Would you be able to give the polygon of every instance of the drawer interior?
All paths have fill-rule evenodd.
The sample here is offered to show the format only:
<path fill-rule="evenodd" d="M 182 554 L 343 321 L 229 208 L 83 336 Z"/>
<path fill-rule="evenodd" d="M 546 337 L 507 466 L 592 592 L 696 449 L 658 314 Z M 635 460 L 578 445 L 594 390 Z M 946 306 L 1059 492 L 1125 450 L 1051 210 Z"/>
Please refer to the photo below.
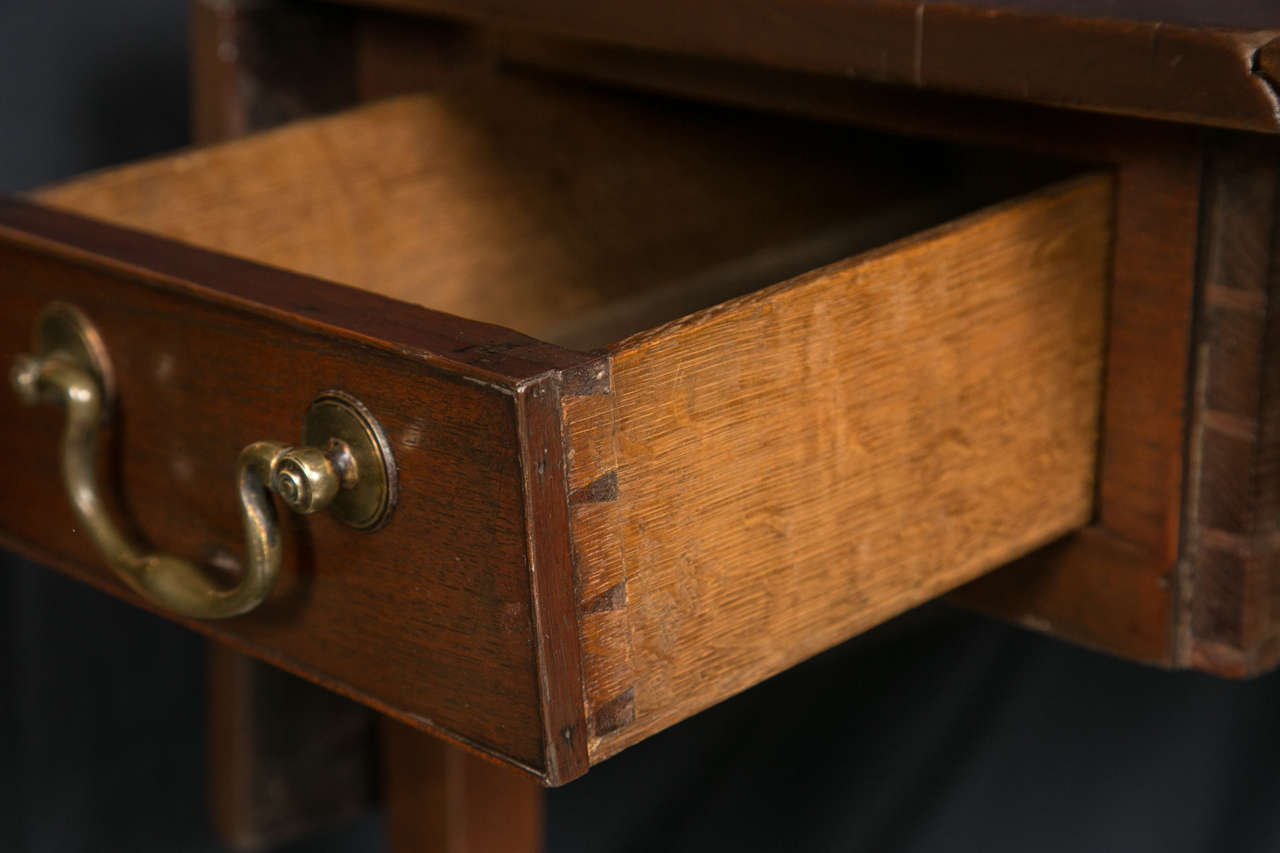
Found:
<path fill-rule="evenodd" d="M 1070 171 L 1064 164 L 875 134 L 855 129 L 512 76 L 482 76 L 444 92 L 395 99 L 222 144 L 94 174 L 35 193 L 40 202 L 214 250 L 353 286 L 460 316 L 503 325 L 570 348 L 591 350 L 647 328 L 923 229 L 1051 180 Z"/>

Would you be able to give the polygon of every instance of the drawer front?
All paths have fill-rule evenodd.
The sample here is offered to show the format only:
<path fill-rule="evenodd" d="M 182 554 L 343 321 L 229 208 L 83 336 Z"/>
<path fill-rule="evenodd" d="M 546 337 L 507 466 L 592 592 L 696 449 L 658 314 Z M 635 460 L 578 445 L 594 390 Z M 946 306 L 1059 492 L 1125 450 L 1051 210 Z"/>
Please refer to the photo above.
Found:
<path fill-rule="evenodd" d="M 263 438 L 296 443 L 307 404 L 326 389 L 340 389 L 359 399 L 385 429 L 398 469 L 401 495 L 387 525 L 374 532 L 356 531 L 324 513 L 305 517 L 280 511 L 283 571 L 268 600 L 245 616 L 187 624 L 417 724 L 434 729 L 553 778 L 569 765 L 544 751 L 543 691 L 535 629 L 533 565 L 545 580 L 567 588 L 567 563 L 549 549 L 557 488 L 564 506 L 556 398 L 543 376 L 558 376 L 557 351 L 482 324 L 469 324 L 379 298 L 18 204 L 0 208 L 0 263 L 4 309 L 0 314 L 0 350 L 10 359 L 30 346 L 32 322 L 54 300 L 79 307 L 99 331 L 114 369 L 118 401 L 99 441 L 107 504 L 120 525 L 149 547 L 208 564 L 239 560 L 244 547 L 233 476 L 240 448 Z M 60 406 L 24 406 L 9 392 L 0 393 L 0 440 L 13 450 L 9 472 L 17 487 L 0 495 L 0 533 L 6 545 L 127 598 L 134 595 L 106 571 L 102 557 L 77 523 L 58 475 L 59 441 L 66 415 Z M 421 341 L 382 323 L 379 339 L 309 320 L 335 313 L 368 332 L 391 310 Z M 243 302 L 227 291 L 239 288 L 291 306 Z M 561 722 L 556 742 L 571 757 L 573 722 Z M 453 348 L 471 354 L 471 365 L 439 356 Z M 204 288 L 182 278 L 202 270 Z M 577 649 L 572 625 L 563 649 Z M 526 460 L 537 457 L 533 480 Z"/>

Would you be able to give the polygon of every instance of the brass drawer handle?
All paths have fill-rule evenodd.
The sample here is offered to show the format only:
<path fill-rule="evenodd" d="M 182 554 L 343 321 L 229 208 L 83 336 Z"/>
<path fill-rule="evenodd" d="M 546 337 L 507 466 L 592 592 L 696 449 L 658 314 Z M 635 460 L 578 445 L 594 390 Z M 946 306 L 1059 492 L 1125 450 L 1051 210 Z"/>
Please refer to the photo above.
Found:
<path fill-rule="evenodd" d="M 382 526 L 393 508 L 396 494 L 394 459 L 379 425 L 357 400 L 339 392 L 328 392 L 312 403 L 304 420 L 304 446 L 292 446 L 276 441 L 256 441 L 241 450 L 236 469 L 236 486 L 245 535 L 247 559 L 241 580 L 232 588 L 222 588 L 193 563 L 172 555 L 144 553 L 119 530 L 104 505 L 96 480 L 97 432 L 113 398 L 113 377 L 105 348 L 95 328 L 77 308 L 57 302 L 44 308 L 35 325 L 33 353 L 16 357 L 11 376 L 16 393 L 27 403 L 50 402 L 66 406 L 67 420 L 61 443 L 61 473 L 75 513 L 117 575 L 148 601 L 184 616 L 208 619 L 233 617 L 251 611 L 268 596 L 281 568 L 281 546 L 272 491 L 293 510 L 307 515 L 329 507 L 342 521 L 365 530 Z"/>

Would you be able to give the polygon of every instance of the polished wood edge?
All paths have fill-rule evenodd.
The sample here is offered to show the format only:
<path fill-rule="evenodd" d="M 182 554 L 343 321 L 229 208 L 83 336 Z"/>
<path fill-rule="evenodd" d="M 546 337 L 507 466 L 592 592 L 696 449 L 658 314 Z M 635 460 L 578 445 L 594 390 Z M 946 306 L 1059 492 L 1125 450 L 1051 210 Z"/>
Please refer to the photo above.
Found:
<path fill-rule="evenodd" d="M 557 377 L 545 377 L 520 386 L 516 401 L 525 492 L 526 518 L 536 652 L 540 693 L 547 784 L 560 785 L 584 774 L 589 766 L 583 668 L 579 637 L 569 525 L 567 456 L 560 405 L 561 385 Z"/>
<path fill-rule="evenodd" d="M 232 257 L 10 197 L 0 199 L 0 239 L 25 248 L 106 270 L 194 298 L 264 315 L 309 332 L 356 341 L 365 346 L 388 350 L 421 360 L 424 366 L 465 381 L 477 382 L 514 393 L 517 384 L 547 372 L 575 367 L 591 360 L 591 356 L 551 345 L 499 326 L 468 320 L 353 288 Z"/>
<path fill-rule="evenodd" d="M 486 26 L 557 35 L 590 43 L 622 45 L 654 51 L 735 60 L 765 66 L 937 90 L 1271 132 L 1280 131 L 1280 103 L 1269 72 L 1275 47 L 1269 46 L 1280 30 L 1200 27 L 1161 22 L 1060 15 L 949 4 L 927 4 L 898 0 L 854 4 L 804 0 L 788 4 L 784 14 L 769 0 L 711 0 L 691 6 L 678 0 L 601 5 L 581 0 L 499 0 L 481 5 L 458 0 L 359 0 L 366 5 L 446 16 Z"/>
<path fill-rule="evenodd" d="M 74 560 L 47 550 L 0 530 L 0 549 L 23 556 L 34 562 L 57 570 L 75 580 L 166 620 L 218 641 L 238 652 L 258 659 L 292 673 L 324 688 L 352 699 L 386 716 L 447 741 L 488 761 L 520 770 L 543 781 L 547 779 L 546 769 L 528 765 L 504 753 L 470 739 L 425 718 L 404 712 L 342 681 L 329 677 L 272 650 L 220 630 L 218 624 L 174 615 L 138 597 L 110 575 L 100 570 L 87 568 Z"/>

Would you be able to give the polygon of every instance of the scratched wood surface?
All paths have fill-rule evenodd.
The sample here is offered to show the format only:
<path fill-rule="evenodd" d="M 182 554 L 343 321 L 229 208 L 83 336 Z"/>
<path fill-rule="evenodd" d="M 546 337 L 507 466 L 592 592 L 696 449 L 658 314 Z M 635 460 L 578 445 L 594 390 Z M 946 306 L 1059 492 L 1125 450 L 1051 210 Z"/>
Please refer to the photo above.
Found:
<path fill-rule="evenodd" d="M 592 759 L 602 758 L 845 638 L 1086 524 L 1092 512 L 1110 236 L 1111 184 L 1105 177 L 1084 177 L 635 336 L 612 347 L 610 393 L 583 396 L 565 406 Z"/>

